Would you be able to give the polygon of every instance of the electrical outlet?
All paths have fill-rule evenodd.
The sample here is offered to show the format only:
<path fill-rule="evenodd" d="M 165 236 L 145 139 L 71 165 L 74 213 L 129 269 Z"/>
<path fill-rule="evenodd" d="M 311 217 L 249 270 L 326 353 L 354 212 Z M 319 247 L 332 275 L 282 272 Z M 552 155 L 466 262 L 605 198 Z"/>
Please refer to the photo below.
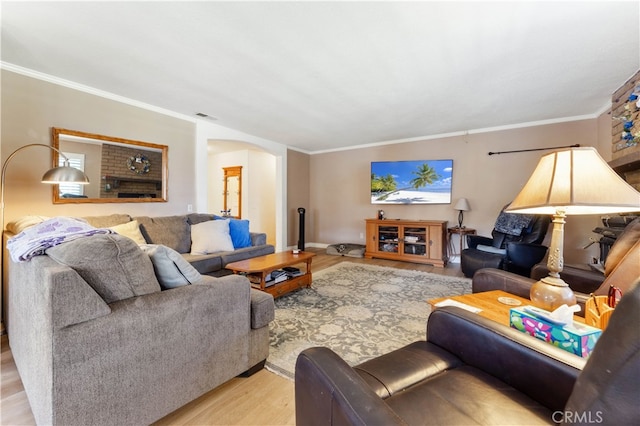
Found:
<path fill-rule="evenodd" d="M 193 208 L 192 204 L 188 204 L 187 207 L 187 212 L 191 213 L 192 211 L 193 213 Z"/>
<path fill-rule="evenodd" d="M 364 235 L 365 234 L 361 233 L 359 235 L 360 240 L 363 240 L 364 239 Z"/>

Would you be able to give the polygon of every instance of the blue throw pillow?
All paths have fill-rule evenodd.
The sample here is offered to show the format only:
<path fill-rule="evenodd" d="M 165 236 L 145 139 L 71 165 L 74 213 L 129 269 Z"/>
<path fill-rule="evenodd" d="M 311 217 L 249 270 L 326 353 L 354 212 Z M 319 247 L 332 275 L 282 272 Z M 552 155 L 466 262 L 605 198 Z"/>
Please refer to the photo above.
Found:
<path fill-rule="evenodd" d="M 243 248 L 251 246 L 251 239 L 249 229 L 249 220 L 231 219 L 229 223 L 229 230 L 233 245 L 235 249 Z"/>
<path fill-rule="evenodd" d="M 229 219 L 229 230 L 233 245 L 235 249 L 250 247 L 252 244 L 249 229 L 249 220 L 245 220 L 222 217 L 217 215 L 213 215 L 214 220 L 220 220 Z"/>

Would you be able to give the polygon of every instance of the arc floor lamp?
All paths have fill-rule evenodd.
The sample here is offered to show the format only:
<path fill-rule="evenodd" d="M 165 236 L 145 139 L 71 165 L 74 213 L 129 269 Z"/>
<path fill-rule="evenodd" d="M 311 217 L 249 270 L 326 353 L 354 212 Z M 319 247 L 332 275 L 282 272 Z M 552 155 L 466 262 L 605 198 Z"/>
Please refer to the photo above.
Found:
<path fill-rule="evenodd" d="M 22 146 L 11 153 L 3 163 L 1 171 L 0 194 L 0 219 L 2 238 L 4 233 L 5 221 L 5 206 L 4 202 L 5 188 L 5 176 L 7 167 L 10 162 L 19 152 L 32 147 L 42 147 L 47 148 L 58 153 L 64 160 L 63 166 L 57 167 L 53 167 L 44 174 L 41 180 L 42 183 L 53 184 L 67 183 L 84 184 L 89 184 L 89 180 L 85 173 L 78 169 L 71 167 L 68 158 L 59 150 L 49 145 L 36 143 Z M 3 238 L 2 249 L 0 252 L 0 278 L 2 281 L 1 291 L 2 309 L 2 327 L 4 327 L 5 317 L 4 270 L 4 238 Z"/>

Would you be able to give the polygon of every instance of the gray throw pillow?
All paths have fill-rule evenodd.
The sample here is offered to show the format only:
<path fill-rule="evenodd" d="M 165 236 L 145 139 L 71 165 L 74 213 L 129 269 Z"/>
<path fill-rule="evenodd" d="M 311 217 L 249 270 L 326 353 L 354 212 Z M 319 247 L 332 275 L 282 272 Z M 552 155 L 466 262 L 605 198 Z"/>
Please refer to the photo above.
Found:
<path fill-rule="evenodd" d="M 53 259 L 72 268 L 108 303 L 162 290 L 156 278 L 151 260 L 130 238 L 116 234 L 100 234 L 63 243 L 46 250 L 46 254 Z"/>
<path fill-rule="evenodd" d="M 163 245 L 145 244 L 139 246 L 149 257 L 152 261 L 156 276 L 163 290 L 195 283 L 202 278 L 201 274 L 176 251 Z"/>
<path fill-rule="evenodd" d="M 189 253 L 191 245 L 190 226 L 186 216 L 176 216 L 154 217 L 141 216 L 132 218 L 140 224 L 140 229 L 147 243 L 167 246 L 180 253 Z"/>

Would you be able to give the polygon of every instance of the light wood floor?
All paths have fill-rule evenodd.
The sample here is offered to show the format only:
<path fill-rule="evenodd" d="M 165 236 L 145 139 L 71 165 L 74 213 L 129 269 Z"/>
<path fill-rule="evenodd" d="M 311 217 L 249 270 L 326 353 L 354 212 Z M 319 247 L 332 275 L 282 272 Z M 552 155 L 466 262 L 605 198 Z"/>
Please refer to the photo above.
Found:
<path fill-rule="evenodd" d="M 157 422 L 156 425 L 295 425 L 294 386 L 293 382 L 263 369 L 249 378 L 235 378 L 181 408 Z M 6 334 L 1 338 L 0 416 L 0 425 L 36 425 L 9 347 Z M 326 255 L 324 249 L 311 249 L 306 249 L 317 254 L 312 263 L 312 270 L 316 272 L 344 261 L 371 264 L 436 273 L 451 276 L 463 276 L 457 264 L 451 264 L 444 268 L 439 268 L 428 265 L 375 259 L 361 259 Z"/>

